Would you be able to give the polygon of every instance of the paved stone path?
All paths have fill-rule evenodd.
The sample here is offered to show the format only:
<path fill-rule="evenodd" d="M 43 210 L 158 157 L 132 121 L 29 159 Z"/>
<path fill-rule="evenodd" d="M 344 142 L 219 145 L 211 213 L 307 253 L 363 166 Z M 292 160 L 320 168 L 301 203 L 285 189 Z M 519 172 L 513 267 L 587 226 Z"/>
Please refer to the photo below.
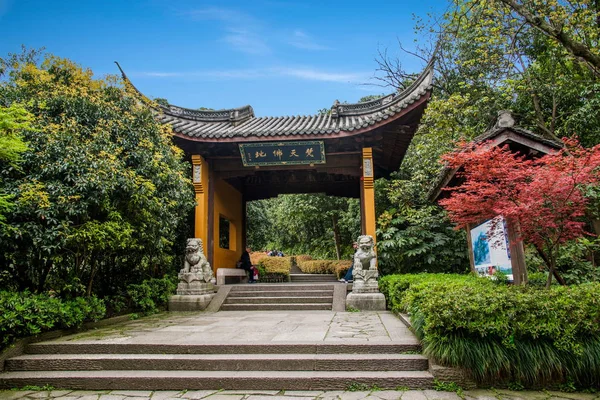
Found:
<path fill-rule="evenodd" d="M 600 393 L 593 394 L 579 393 L 568 393 L 547 391 L 478 390 L 461 392 L 459 397 L 458 393 L 429 390 L 416 391 L 412 390 L 406 391 L 332 391 L 328 392 L 318 391 L 186 391 L 125 391 L 121 390 L 107 391 L 82 391 L 55 390 L 51 391 L 0 391 L 0 399 L 51 399 L 74 400 L 161 400 L 178 399 L 233 400 L 358 400 L 362 399 L 377 400 L 516 400 L 600 400 Z"/>
<path fill-rule="evenodd" d="M 269 311 L 221 311 L 216 313 L 164 313 L 144 318 L 57 339 L 52 342 L 87 343 L 175 344 L 204 344 L 214 342 L 240 343 L 257 342 L 261 343 L 330 342 L 417 342 L 416 338 L 396 316 L 389 312 L 362 312 L 358 313 L 323 311 L 287 311 L 283 312 Z"/>

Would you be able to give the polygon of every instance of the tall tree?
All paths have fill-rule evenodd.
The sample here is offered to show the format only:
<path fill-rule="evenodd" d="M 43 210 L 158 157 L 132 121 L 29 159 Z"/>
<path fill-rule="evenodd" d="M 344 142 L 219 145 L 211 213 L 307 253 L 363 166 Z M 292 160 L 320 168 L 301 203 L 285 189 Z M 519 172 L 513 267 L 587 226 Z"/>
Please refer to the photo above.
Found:
<path fill-rule="evenodd" d="M 193 203 L 193 195 L 186 165 L 182 160 L 182 153 L 172 142 L 170 129 L 157 123 L 151 111 L 137 99 L 135 94 L 115 77 L 96 80 L 91 72 L 66 59 L 49 56 L 41 63 L 26 55 L 3 62 L 8 78 L 0 84 L 0 104 L 6 107 L 19 102 L 32 114 L 31 129 L 23 133 L 29 149 L 22 153 L 22 163 L 19 169 L 3 169 L 0 189 L 14 197 L 15 208 L 6 216 L 10 231 L 4 228 L 0 242 L 3 259 L 0 268 L 12 274 L 21 287 L 42 290 L 51 287 L 58 290 L 74 282 L 84 283 L 76 290 L 86 290 L 89 295 L 95 288 L 102 294 L 113 293 L 129 282 L 148 276 L 163 273 L 171 268 L 174 250 Z"/>

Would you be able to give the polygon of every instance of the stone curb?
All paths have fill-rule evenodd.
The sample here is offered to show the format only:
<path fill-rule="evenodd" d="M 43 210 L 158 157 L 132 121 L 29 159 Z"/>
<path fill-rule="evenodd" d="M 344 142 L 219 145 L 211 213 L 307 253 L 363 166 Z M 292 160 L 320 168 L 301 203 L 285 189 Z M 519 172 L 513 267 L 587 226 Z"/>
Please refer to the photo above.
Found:
<path fill-rule="evenodd" d="M 24 338 L 17 340 L 7 348 L 0 352 L 0 372 L 4 371 L 5 365 L 5 361 L 10 358 L 16 357 L 24 354 L 24 350 L 27 345 L 44 341 L 52 340 L 61 337 L 90 330 L 108 326 L 132 320 L 131 319 L 133 313 L 110 318 L 94 322 L 88 322 L 83 324 L 80 328 L 76 328 L 59 330 L 55 330 Z"/>

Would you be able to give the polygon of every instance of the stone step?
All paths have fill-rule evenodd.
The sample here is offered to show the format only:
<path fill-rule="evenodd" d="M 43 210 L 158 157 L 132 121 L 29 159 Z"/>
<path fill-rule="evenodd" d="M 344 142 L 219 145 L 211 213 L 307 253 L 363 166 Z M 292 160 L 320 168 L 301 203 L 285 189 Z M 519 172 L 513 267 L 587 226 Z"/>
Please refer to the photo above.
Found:
<path fill-rule="evenodd" d="M 335 275 L 331 274 L 290 274 L 290 277 L 292 282 L 299 281 L 337 281 L 337 279 Z"/>
<path fill-rule="evenodd" d="M 272 304 L 291 303 L 302 303 L 306 304 L 315 303 L 326 303 L 331 305 L 333 301 L 333 296 L 332 292 L 329 296 L 311 297 L 303 296 L 285 297 L 281 296 L 271 297 L 269 291 L 262 296 L 241 297 L 237 296 L 231 297 L 229 295 L 223 304 L 263 304 L 268 303 Z"/>
<path fill-rule="evenodd" d="M 275 291 L 231 291 L 227 297 L 255 297 L 259 296 L 280 297 L 312 297 L 333 296 L 333 289 L 328 289 L 326 290 L 307 290 L 299 291 L 295 290 Z"/>
<path fill-rule="evenodd" d="M 401 386 L 416 389 L 432 388 L 434 379 L 428 371 L 221 371 L 158 371 L 148 370 L 126 371 L 104 370 L 106 371 L 29 371 L 7 372 L 0 375 L 0 388 L 8 388 L 30 386 L 49 386 L 79 390 L 111 390 L 127 388 L 129 390 L 201 390 L 216 389 L 237 390 L 242 389 L 279 390 L 344 390 L 357 383 L 384 389 L 394 389 Z"/>
<path fill-rule="evenodd" d="M 332 301 L 325 303 L 275 303 L 253 304 L 246 303 L 224 304 L 221 306 L 220 311 L 270 311 L 293 310 L 332 310 Z"/>
<path fill-rule="evenodd" d="M 235 285 L 231 285 L 230 293 L 238 291 L 288 291 L 293 290 L 293 291 L 316 290 L 333 290 L 334 285 L 328 282 L 326 283 L 296 284 L 292 283 L 284 284 L 253 284 Z"/>
<path fill-rule="evenodd" d="M 422 355 L 404 354 L 214 354 L 69 354 L 37 354 L 17 356 L 6 361 L 6 371 L 48 371 L 69 370 L 73 371 L 86 370 L 137 370 L 141 366 L 146 370 L 192 370 L 215 371 L 223 370 L 238 371 L 269 371 L 376 371 L 420 371 L 428 369 L 428 359 Z"/>
<path fill-rule="evenodd" d="M 128 343 L 67 342 L 53 341 L 36 343 L 26 346 L 25 353 L 30 354 L 353 354 L 394 354 L 421 351 L 421 345 L 415 337 L 402 342 L 368 342 L 362 343 L 338 342 L 334 343 L 314 342 L 305 343 L 297 342 L 274 343 L 270 342 L 263 343 L 231 342 L 223 343 L 213 342 L 205 344 L 175 344 L 153 343 L 140 344 Z"/>

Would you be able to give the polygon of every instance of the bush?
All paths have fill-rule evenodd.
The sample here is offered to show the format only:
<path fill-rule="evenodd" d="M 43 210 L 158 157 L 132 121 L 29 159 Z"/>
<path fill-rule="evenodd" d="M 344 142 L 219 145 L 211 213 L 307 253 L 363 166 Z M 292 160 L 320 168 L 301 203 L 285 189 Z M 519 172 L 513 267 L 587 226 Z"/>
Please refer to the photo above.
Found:
<path fill-rule="evenodd" d="M 328 274 L 332 273 L 332 266 L 334 261 L 328 260 L 312 260 L 300 261 L 297 259 L 297 264 L 299 268 L 303 273 L 312 274 Z"/>
<path fill-rule="evenodd" d="M 18 338 L 34 335 L 54 329 L 75 328 L 87 321 L 95 321 L 104 317 L 106 310 L 103 301 L 93 296 L 88 298 L 78 297 L 71 300 L 62 300 L 58 298 L 51 297 L 46 294 L 33 294 L 29 292 L 14 292 L 0 291 L 0 348 L 5 347 Z"/>
<path fill-rule="evenodd" d="M 299 263 L 305 261 L 313 260 L 312 256 L 308 255 L 297 255 L 299 256 L 295 256 L 296 262 Z"/>
<path fill-rule="evenodd" d="M 156 313 L 161 309 L 165 309 L 168 303 L 169 298 L 174 294 L 177 284 L 173 277 L 166 276 L 161 279 L 152 278 L 144 281 L 140 284 L 131 284 L 127 286 L 127 292 L 131 299 L 132 305 L 134 310 L 138 310 L 148 314 Z"/>
<path fill-rule="evenodd" d="M 380 286 L 393 310 L 409 312 L 417 335 L 423 340 L 424 352 L 443 365 L 466 368 L 479 383 L 517 382 L 530 387 L 556 382 L 572 381 L 579 387 L 600 387 L 600 283 L 566 287 L 553 287 L 548 290 L 535 287 L 496 285 L 493 281 L 470 276 L 422 274 L 382 277 Z"/>
<path fill-rule="evenodd" d="M 260 260 L 258 265 L 259 273 L 261 273 L 260 280 L 266 282 L 276 282 L 289 281 L 292 264 L 292 257 L 265 257 Z"/>
<path fill-rule="evenodd" d="M 261 259 L 268 257 L 264 252 L 251 252 L 250 255 L 251 264 L 254 265 L 258 265 Z"/>
<path fill-rule="evenodd" d="M 338 279 L 343 278 L 352 265 L 352 261 L 348 260 L 337 260 L 339 261 L 334 261 L 332 264 L 332 269 L 334 274 L 335 274 Z"/>
<path fill-rule="evenodd" d="M 303 256 L 297 256 L 296 258 L 298 266 L 303 273 L 316 274 L 335 274 L 337 278 L 342 278 L 353 263 L 349 260 L 303 260 L 298 258 Z"/>

